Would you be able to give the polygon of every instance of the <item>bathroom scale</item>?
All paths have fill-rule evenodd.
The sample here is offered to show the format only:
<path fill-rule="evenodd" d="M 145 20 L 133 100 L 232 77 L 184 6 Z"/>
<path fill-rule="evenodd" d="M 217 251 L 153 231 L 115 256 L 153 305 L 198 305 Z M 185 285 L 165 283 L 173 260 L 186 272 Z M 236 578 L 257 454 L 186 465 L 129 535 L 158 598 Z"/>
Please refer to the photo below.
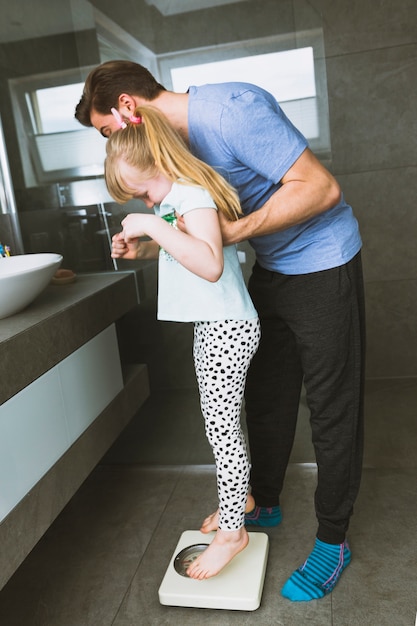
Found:
<path fill-rule="evenodd" d="M 217 575 L 203 580 L 195 580 L 188 577 L 186 571 L 190 563 L 208 546 L 215 536 L 215 532 L 204 534 L 199 531 L 189 530 L 183 532 L 177 545 L 159 589 L 159 600 L 162 605 L 250 611 L 256 610 L 260 605 L 265 575 L 269 544 L 268 535 L 262 532 L 249 532 L 249 542 L 247 547 L 233 558 L 231 562 Z"/>

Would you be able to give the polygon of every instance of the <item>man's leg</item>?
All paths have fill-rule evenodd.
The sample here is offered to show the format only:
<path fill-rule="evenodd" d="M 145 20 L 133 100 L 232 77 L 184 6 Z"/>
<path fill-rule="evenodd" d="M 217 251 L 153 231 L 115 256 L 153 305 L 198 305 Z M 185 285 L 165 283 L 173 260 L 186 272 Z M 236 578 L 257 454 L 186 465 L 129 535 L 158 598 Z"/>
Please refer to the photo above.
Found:
<path fill-rule="evenodd" d="M 332 590 L 343 570 L 350 561 L 350 553 L 345 538 L 360 483 L 363 448 L 363 395 L 365 335 L 364 326 L 363 286 L 360 259 L 360 255 L 342 267 L 310 275 L 307 281 L 299 281 L 304 295 L 299 321 L 296 328 L 305 375 L 304 379 L 311 416 L 312 435 L 318 468 L 318 482 L 315 497 L 316 512 L 319 525 L 316 542 L 313 551 L 304 564 L 292 576 L 283 588 L 283 594 L 293 600 L 308 600 L 321 597 Z"/>
<path fill-rule="evenodd" d="M 247 377 L 245 395 L 246 414 L 251 462 L 251 490 L 257 506 L 267 509 L 279 506 L 279 499 L 294 439 L 302 380 L 302 371 L 295 340 L 291 331 L 286 323 L 280 319 L 280 284 L 286 281 L 286 277 L 263 269 L 256 264 L 249 283 L 249 289 L 261 321 L 261 340 L 258 350 L 251 363 Z M 256 523 L 256 519 L 250 520 L 251 516 L 246 515 L 246 523 Z M 265 510 L 265 525 L 274 525 L 268 523 L 269 513 Z M 280 522 L 280 514 L 271 516 Z M 258 509 L 251 518 L 256 518 L 259 513 Z"/>

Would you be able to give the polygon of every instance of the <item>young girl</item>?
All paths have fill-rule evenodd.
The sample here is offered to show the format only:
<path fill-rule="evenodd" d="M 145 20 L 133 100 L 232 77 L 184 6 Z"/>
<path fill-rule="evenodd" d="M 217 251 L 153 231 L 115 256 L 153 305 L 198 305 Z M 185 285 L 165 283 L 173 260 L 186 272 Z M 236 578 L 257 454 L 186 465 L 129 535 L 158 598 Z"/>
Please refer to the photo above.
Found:
<path fill-rule="evenodd" d="M 223 247 L 217 209 L 231 219 L 237 219 L 241 212 L 237 193 L 217 172 L 193 156 L 162 114 L 150 106 L 138 107 L 128 123 L 122 120 L 117 111 L 113 112 L 122 130 L 111 135 L 106 148 L 105 176 L 108 190 L 117 202 L 123 203 L 133 198 L 140 198 L 148 208 L 154 207 L 154 214 L 130 213 L 122 222 L 123 231 L 113 237 L 112 258 L 146 259 L 159 257 L 158 276 L 158 319 L 194 323 L 193 355 L 207 437 L 214 453 L 219 503 L 219 511 L 205 520 L 201 529 L 203 533 L 218 528 L 212 543 L 190 566 L 186 573 L 192 578 L 203 579 L 216 575 L 236 554 L 246 547 L 249 538 L 244 526 L 245 508 L 248 496 L 249 466 L 244 438 L 240 425 L 240 413 L 247 370 L 259 343 L 260 334 L 258 317 L 244 283 L 235 246 Z M 176 219 L 181 219 L 181 228 L 177 228 Z M 139 240 L 146 235 L 151 241 Z"/>

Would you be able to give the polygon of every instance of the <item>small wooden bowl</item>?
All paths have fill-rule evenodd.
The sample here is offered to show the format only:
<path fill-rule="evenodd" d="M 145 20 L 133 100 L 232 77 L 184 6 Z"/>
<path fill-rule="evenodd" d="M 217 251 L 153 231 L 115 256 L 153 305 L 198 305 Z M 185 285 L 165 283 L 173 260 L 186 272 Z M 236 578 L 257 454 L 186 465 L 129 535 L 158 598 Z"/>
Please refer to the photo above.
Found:
<path fill-rule="evenodd" d="M 54 275 L 51 280 L 51 283 L 54 284 L 59 285 L 73 283 L 76 279 L 76 274 L 71 270 L 63 269 L 59 269 Z"/>

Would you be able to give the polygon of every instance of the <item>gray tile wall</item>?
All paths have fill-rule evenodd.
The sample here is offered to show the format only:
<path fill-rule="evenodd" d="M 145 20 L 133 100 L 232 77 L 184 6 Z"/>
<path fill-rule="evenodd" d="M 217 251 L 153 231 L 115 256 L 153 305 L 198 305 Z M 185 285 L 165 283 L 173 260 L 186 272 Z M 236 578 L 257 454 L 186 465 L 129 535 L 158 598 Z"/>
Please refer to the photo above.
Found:
<path fill-rule="evenodd" d="M 258 37 L 263 33 L 262 28 L 279 33 L 294 28 L 301 46 L 304 30 L 323 27 L 327 78 L 332 154 L 331 169 L 341 184 L 347 200 L 353 207 L 360 224 L 362 234 L 368 330 L 367 378 L 417 377 L 417 214 L 414 206 L 417 196 L 417 3 L 413 0 L 277 0 L 273 2 L 262 0 L 257 4 L 268 17 L 268 27 L 258 18 Z M 221 7 L 221 23 L 232 29 L 233 39 L 238 31 L 243 39 L 247 36 L 248 16 L 243 2 L 237 15 L 234 4 Z M 170 48 L 186 47 L 183 30 L 173 30 L 171 22 L 164 34 L 164 44 Z M 202 13 L 190 14 L 195 32 L 201 32 Z M 228 36 L 223 30 L 219 40 Z M 213 36 L 212 29 L 207 30 L 209 38 Z M 246 276 L 250 267 L 249 263 L 244 269 Z M 178 24 L 183 22 L 178 15 Z"/>
<path fill-rule="evenodd" d="M 325 43 L 332 147 L 332 168 L 359 220 L 364 243 L 363 257 L 366 286 L 368 341 L 367 378 L 417 376 L 417 214 L 416 209 L 417 185 L 417 3 L 413 0 L 313 0 L 313 6 L 322 16 Z"/>

